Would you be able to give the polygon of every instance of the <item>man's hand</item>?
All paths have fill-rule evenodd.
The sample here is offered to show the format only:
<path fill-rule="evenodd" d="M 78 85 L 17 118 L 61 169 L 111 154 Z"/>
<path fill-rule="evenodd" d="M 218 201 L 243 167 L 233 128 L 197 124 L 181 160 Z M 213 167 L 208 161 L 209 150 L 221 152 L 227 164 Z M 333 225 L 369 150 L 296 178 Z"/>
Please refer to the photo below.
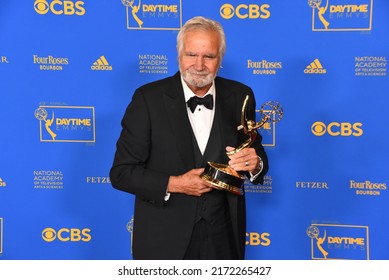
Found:
<path fill-rule="evenodd" d="M 167 192 L 172 193 L 181 193 L 194 196 L 200 196 L 205 193 L 212 191 L 211 185 L 199 177 L 204 172 L 204 168 L 199 169 L 193 169 L 179 176 L 170 176 L 168 184 Z"/>
<path fill-rule="evenodd" d="M 234 170 L 239 171 L 246 171 L 250 172 L 254 174 L 258 172 L 260 164 L 258 156 L 254 148 L 245 148 L 240 151 L 230 156 L 230 160 L 228 163 Z M 227 146 L 225 151 L 230 151 L 234 150 L 234 147 Z"/>

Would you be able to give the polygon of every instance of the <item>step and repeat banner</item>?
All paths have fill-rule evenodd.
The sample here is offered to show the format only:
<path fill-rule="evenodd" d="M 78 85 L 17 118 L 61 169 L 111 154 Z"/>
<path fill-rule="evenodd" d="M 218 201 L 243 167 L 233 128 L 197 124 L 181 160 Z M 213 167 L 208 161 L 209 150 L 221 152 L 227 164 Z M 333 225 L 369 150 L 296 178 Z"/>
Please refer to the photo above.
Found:
<path fill-rule="evenodd" d="M 285 112 L 281 122 L 267 125 L 259 130 L 270 161 L 270 168 L 263 185 L 245 184 L 248 219 L 246 239 L 246 259 L 299 260 L 322 259 L 343 259 L 360 260 L 389 258 L 389 223 L 388 120 L 389 90 L 388 72 L 389 46 L 389 0 L 247 0 L 213 1 L 155 0 L 1 0 L 0 19 L 0 259 L 131 259 L 131 246 L 134 197 L 111 187 L 109 173 L 121 127 L 120 121 L 135 89 L 146 83 L 172 75 L 177 71 L 176 37 L 179 29 L 187 19 L 200 15 L 217 20 L 224 26 L 227 38 L 227 51 L 219 75 L 246 83 L 254 89 L 258 109 L 269 100 L 279 101 Z"/>

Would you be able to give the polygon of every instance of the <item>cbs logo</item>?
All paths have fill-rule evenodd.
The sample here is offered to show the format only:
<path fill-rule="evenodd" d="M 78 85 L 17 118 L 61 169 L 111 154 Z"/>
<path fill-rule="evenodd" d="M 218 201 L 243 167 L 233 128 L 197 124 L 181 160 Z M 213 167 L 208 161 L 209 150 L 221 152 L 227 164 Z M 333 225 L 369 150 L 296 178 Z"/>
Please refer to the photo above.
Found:
<path fill-rule="evenodd" d="M 44 0 L 36 0 L 34 4 L 34 8 L 37 13 L 42 15 L 47 14 L 50 10 L 53 14 L 58 15 L 73 15 L 75 14 L 80 16 L 85 14 L 85 8 L 83 7 L 84 3 L 83 1 L 76 1 L 75 3 L 71 1 L 67 0 L 64 1 L 54 0 L 49 4 L 48 1 Z"/>
<path fill-rule="evenodd" d="M 76 242 L 81 241 L 85 242 L 89 242 L 91 240 L 90 229 L 86 228 L 81 230 L 76 228 L 70 228 L 72 229 L 65 228 L 59 229 L 61 230 L 56 231 L 52 228 L 45 228 L 42 232 L 42 236 L 43 240 L 47 242 L 51 242 L 57 239 L 63 242 L 69 242 L 67 241 Z"/>
<path fill-rule="evenodd" d="M 358 122 L 357 122 L 353 124 L 346 122 L 339 123 L 337 122 L 332 122 L 326 126 L 323 122 L 316 122 L 311 126 L 311 130 L 313 134 L 317 136 L 321 136 L 327 133 L 332 136 L 354 136 L 358 137 L 362 135 L 363 133 L 362 127 L 362 123 Z"/>
<path fill-rule="evenodd" d="M 221 6 L 220 11 L 220 15 L 225 19 L 231 19 L 234 15 L 239 18 L 242 19 L 247 19 L 245 18 L 253 19 L 257 19 L 259 18 L 266 19 L 270 17 L 270 11 L 268 10 L 270 6 L 269 4 L 264 4 L 260 6 L 256 4 L 240 4 L 235 8 L 233 5 L 229 4 L 225 4 Z"/>
<path fill-rule="evenodd" d="M 257 246 L 261 245 L 262 246 L 269 246 L 271 242 L 269 238 L 270 234 L 268 233 L 262 233 L 262 234 L 255 232 L 249 232 L 251 233 L 246 233 L 246 240 L 245 245 Z"/>

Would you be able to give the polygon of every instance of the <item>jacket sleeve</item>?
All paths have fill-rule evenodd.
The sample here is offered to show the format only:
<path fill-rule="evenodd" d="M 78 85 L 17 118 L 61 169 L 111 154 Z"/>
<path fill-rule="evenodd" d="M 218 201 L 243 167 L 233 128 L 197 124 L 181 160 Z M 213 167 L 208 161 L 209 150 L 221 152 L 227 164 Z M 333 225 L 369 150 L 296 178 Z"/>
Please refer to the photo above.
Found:
<path fill-rule="evenodd" d="M 255 149 L 257 154 L 261 159 L 263 163 L 263 167 L 259 175 L 251 182 L 254 184 L 263 184 L 264 178 L 268 171 L 269 167 L 268 157 L 262 144 L 262 137 L 259 133 L 251 146 L 251 147 Z M 254 96 L 254 94 L 250 94 L 249 97 L 248 105 L 247 110 L 247 119 L 256 121 L 256 102 Z M 247 178 L 250 178 L 250 174 L 249 177 Z"/>
<path fill-rule="evenodd" d="M 160 206 L 164 206 L 164 199 L 169 178 L 169 174 L 165 174 L 147 168 L 147 162 L 150 155 L 151 127 L 149 109 L 141 91 L 137 89 L 134 94 L 131 102 L 127 108 L 121 123 L 122 127 L 121 133 L 116 145 L 116 150 L 112 167 L 110 171 L 110 179 L 113 187 L 119 190 L 127 192 L 135 195 L 139 198 L 147 202 Z"/>

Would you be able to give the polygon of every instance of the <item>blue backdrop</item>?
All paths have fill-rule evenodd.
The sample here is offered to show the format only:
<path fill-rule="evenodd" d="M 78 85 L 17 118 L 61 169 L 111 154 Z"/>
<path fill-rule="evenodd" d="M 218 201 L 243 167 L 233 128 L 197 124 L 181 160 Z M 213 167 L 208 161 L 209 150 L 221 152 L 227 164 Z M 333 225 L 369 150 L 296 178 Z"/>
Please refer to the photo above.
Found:
<path fill-rule="evenodd" d="M 258 108 L 269 99 L 282 103 L 285 114 L 281 122 L 260 129 L 270 161 L 270 170 L 262 187 L 245 184 L 248 206 L 247 259 L 389 259 L 389 246 L 388 148 L 388 89 L 387 60 L 389 56 L 389 2 L 385 0 L 308 0 L 289 1 L 263 0 L 257 1 L 109 0 L 1 0 L 0 15 L 0 259 L 131 259 L 131 234 L 133 218 L 133 197 L 112 188 L 108 177 L 121 127 L 120 121 L 135 89 L 142 84 L 172 75 L 177 71 L 176 38 L 180 26 L 191 17 L 200 15 L 218 20 L 223 24 L 227 37 L 227 52 L 219 75 L 249 84 L 255 92 Z"/>

